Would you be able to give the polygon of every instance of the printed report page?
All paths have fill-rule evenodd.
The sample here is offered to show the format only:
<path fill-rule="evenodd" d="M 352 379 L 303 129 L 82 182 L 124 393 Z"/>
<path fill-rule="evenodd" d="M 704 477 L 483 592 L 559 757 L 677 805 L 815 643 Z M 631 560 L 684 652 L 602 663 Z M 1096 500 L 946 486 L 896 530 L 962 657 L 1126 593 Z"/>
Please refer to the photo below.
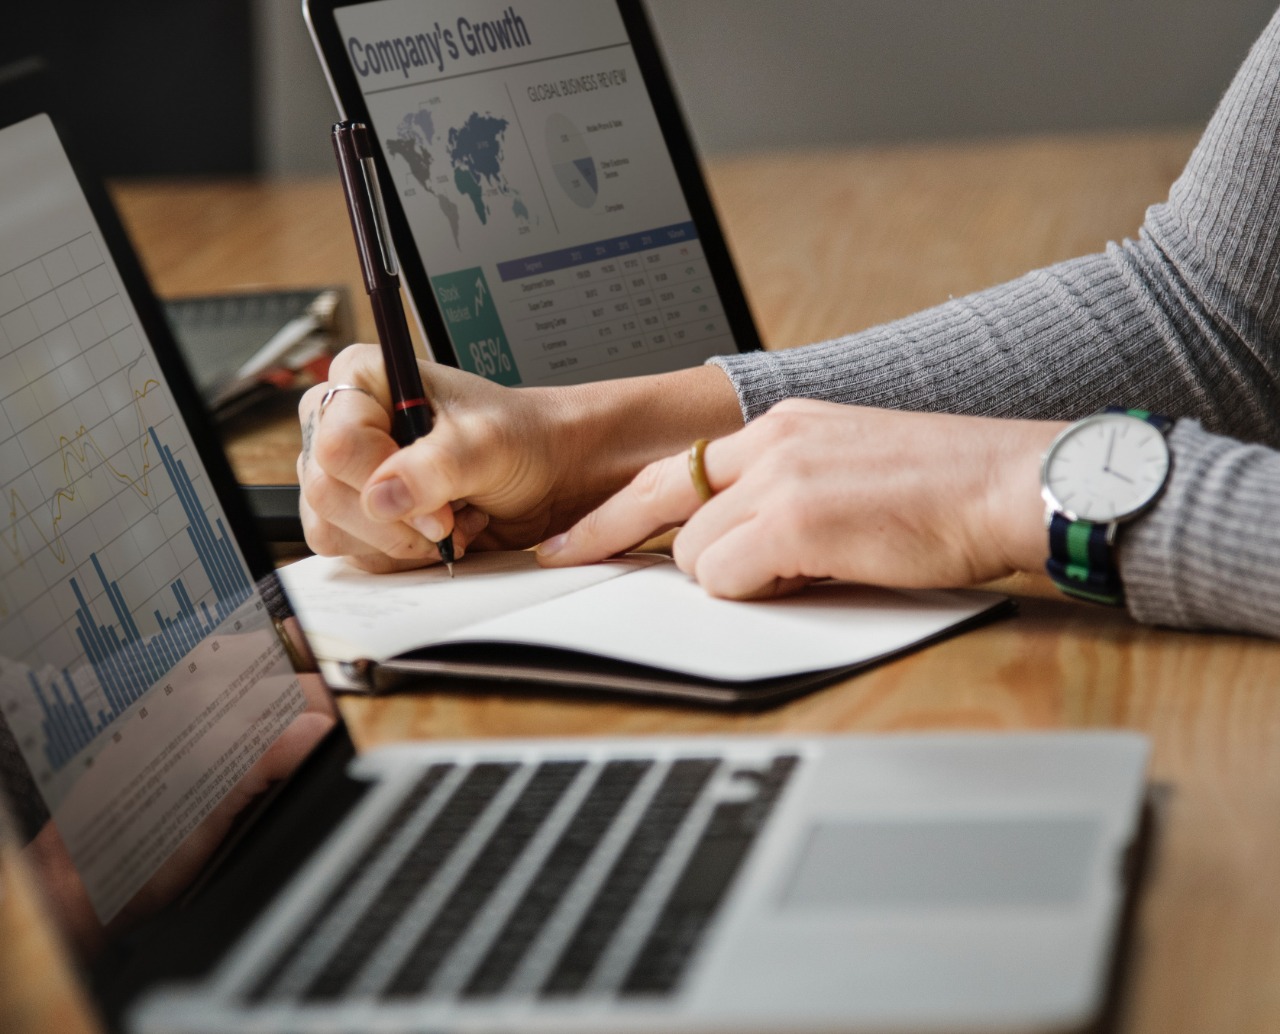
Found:
<path fill-rule="evenodd" d="M 614 4 L 595 0 L 530 0 L 507 7 L 389 0 L 337 10 L 337 24 L 442 314 L 463 367 L 503 384 L 556 384 L 651 373 L 691 366 L 736 347 L 623 22 Z"/>

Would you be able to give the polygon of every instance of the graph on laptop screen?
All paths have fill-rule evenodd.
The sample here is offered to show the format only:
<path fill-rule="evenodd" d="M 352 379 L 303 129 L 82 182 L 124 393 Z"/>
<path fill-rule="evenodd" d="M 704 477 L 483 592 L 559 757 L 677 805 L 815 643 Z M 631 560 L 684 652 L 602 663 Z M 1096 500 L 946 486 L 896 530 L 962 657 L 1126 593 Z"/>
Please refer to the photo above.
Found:
<path fill-rule="evenodd" d="M 468 5 L 424 5 L 416 0 L 388 0 L 338 9 L 335 16 L 434 295 L 462 367 L 504 384 L 549 384 L 660 372 L 737 350 L 711 272 L 621 17 L 614 4 L 585 0 L 527 3 L 482 16 Z"/>
<path fill-rule="evenodd" d="M 0 580 L 0 709 L 102 921 L 116 913 L 264 755 L 307 704 L 224 517 L 51 121 L 41 115 L 0 131 Z"/>

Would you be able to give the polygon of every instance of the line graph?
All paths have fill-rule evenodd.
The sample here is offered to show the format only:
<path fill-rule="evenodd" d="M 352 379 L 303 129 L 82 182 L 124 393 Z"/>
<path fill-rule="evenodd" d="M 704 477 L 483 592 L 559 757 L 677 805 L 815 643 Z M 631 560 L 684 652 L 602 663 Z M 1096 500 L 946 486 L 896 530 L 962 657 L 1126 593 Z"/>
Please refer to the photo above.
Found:
<path fill-rule="evenodd" d="M 65 505 L 77 502 L 75 484 L 79 475 L 73 474 L 70 468 L 73 460 L 80 468 L 80 475 L 90 470 L 89 456 L 91 452 L 97 456 L 100 466 L 143 498 L 150 496 L 149 477 L 152 464 L 148 454 L 152 440 L 146 436 L 140 437 L 141 451 L 138 477 L 116 468 L 89 428 L 82 425 L 69 436 L 58 435 L 58 451 L 61 456 L 65 485 L 58 487 L 35 513 L 23 500 L 16 488 L 9 492 L 8 528 L 0 537 L 18 562 L 24 563 L 24 553 L 19 549 L 18 522 L 25 518 L 60 564 L 66 562 L 66 550 L 59 531 Z M 134 391 L 134 400 L 138 407 L 139 425 L 144 424 L 140 404 L 152 389 L 160 387 L 158 380 L 148 379 L 141 388 Z M 47 533 L 39 519 L 40 510 L 49 513 Z"/>

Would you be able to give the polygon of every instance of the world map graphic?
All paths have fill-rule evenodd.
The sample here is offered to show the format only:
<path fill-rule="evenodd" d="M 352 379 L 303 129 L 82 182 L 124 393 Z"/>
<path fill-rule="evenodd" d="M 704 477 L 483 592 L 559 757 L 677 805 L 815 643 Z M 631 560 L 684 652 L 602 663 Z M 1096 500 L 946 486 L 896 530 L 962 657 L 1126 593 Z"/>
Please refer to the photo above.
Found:
<path fill-rule="evenodd" d="M 413 179 L 433 199 L 450 226 L 455 245 L 461 247 L 463 213 L 468 207 L 485 227 L 495 215 L 504 212 L 517 221 L 527 224 L 531 217 L 519 191 L 508 182 L 504 168 L 504 142 L 509 120 L 487 113 L 472 112 L 462 123 L 439 133 L 432 112 L 425 106 L 405 115 L 397 126 L 396 136 L 385 141 L 388 155 L 403 161 Z M 446 182 L 437 182 L 435 175 L 437 162 L 448 161 L 453 176 Z M 457 201 L 448 190 L 449 185 L 456 191 Z"/>

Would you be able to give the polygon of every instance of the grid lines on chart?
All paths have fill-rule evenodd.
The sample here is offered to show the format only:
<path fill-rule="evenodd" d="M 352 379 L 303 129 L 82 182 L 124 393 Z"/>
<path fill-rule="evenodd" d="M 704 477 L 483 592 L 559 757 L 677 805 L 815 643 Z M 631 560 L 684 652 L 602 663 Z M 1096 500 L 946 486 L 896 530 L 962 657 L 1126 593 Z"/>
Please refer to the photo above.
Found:
<path fill-rule="evenodd" d="M 84 550 L 68 550 L 68 541 L 87 541 L 102 553 L 135 557 L 137 561 L 116 567 L 115 579 L 126 584 L 135 577 L 159 586 L 176 570 L 171 562 L 164 577 L 138 570 L 154 560 L 152 549 L 126 543 L 144 509 L 163 521 L 167 539 L 180 533 L 182 522 L 173 505 L 166 516 L 160 509 L 175 497 L 158 498 L 154 483 L 162 465 L 146 429 L 152 425 L 163 435 L 171 418 L 166 404 L 157 419 L 149 419 L 142 404 L 160 384 L 150 373 L 147 356 L 94 235 L 88 233 L 0 275 L 0 472 L 6 487 L 0 508 L 0 567 L 25 566 L 26 600 L 5 600 L 0 617 L 27 626 L 25 640 L 43 657 L 74 611 L 68 601 L 58 601 L 58 622 L 41 609 L 30 622 L 20 620 L 33 595 L 50 594 L 76 564 L 85 562 Z M 188 576 L 199 564 L 191 554 L 175 564 L 178 576 Z M 137 505 L 123 506 L 120 491 L 133 492 Z"/>

